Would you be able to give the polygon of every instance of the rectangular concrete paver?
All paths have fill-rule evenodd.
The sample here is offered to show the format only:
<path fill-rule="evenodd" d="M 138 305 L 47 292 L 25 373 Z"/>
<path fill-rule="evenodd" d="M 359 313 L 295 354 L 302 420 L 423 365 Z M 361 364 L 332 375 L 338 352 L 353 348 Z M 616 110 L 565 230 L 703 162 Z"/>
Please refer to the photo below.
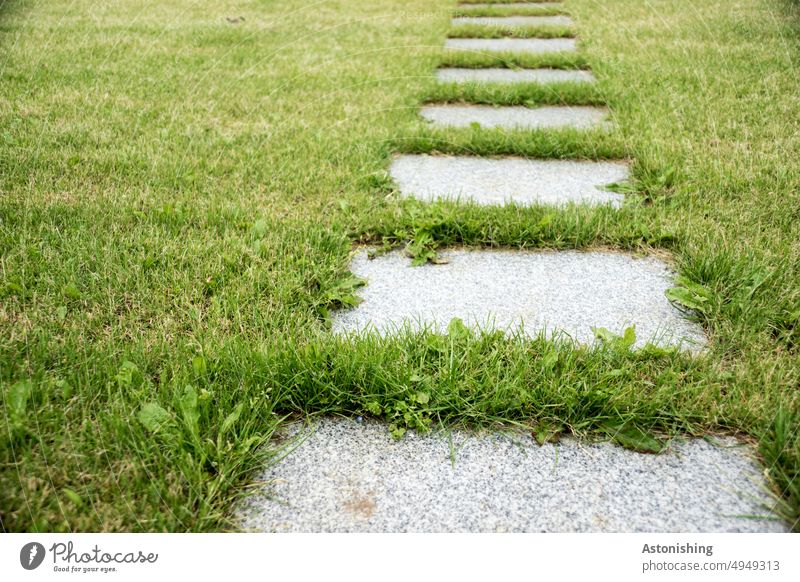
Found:
<path fill-rule="evenodd" d="M 544 84 L 564 82 L 582 83 L 589 82 L 595 82 L 595 78 L 590 71 L 582 70 L 550 69 L 546 68 L 532 69 L 484 68 L 472 69 L 468 68 L 443 68 L 436 71 L 438 81 L 447 82 L 468 83 L 472 82 L 483 83 L 523 83 L 530 82 Z"/>
<path fill-rule="evenodd" d="M 509 27 L 540 26 L 571 26 L 574 22 L 569 16 L 559 15 L 553 16 L 512 16 L 490 17 L 456 17 L 452 19 L 452 24 L 456 26 L 463 25 L 479 25 Z"/>
<path fill-rule="evenodd" d="M 472 38 L 447 38 L 444 47 L 448 49 L 467 50 L 478 52 L 501 52 L 542 54 L 543 53 L 556 53 L 576 50 L 576 41 L 572 38 L 553 38 L 549 39 L 533 38 L 504 38 L 494 39 Z"/>
<path fill-rule="evenodd" d="M 293 425 L 290 435 L 307 437 L 298 448 L 274 466 L 257 475 L 258 480 L 270 484 L 238 506 L 238 519 L 243 529 L 270 532 L 781 532 L 788 528 L 766 508 L 772 505 L 761 489 L 765 484 L 752 450 L 726 438 L 719 446 L 700 439 L 674 444 L 665 452 L 657 455 L 636 453 L 607 443 L 588 444 L 569 439 L 539 447 L 524 431 L 478 435 L 461 431 L 423 436 L 410 432 L 401 441 L 393 441 L 385 424 L 374 421 L 357 422 L 349 419 L 323 419 L 310 428 Z"/>
<path fill-rule="evenodd" d="M 574 203 L 619 205 L 624 199 L 623 195 L 603 190 L 602 186 L 623 181 L 628 178 L 628 166 L 622 163 L 556 160 L 534 160 L 518 158 L 491 159 L 469 156 L 458 157 L 452 156 L 404 155 L 394 159 L 390 171 L 402 194 L 426 200 L 455 199 L 486 205 L 500 205 L 510 202 L 521 205 L 546 204 L 559 206 Z"/>
<path fill-rule="evenodd" d="M 527 8 L 532 7 L 536 8 L 540 7 L 545 8 L 561 8 L 564 4 L 560 2 L 511 2 L 509 3 L 460 3 L 458 8 L 493 8 L 497 7 L 518 9 L 516 8 Z"/>
<path fill-rule="evenodd" d="M 594 127 L 608 128 L 607 111 L 602 108 L 583 106 L 544 106 L 532 108 L 521 106 L 505 106 L 501 107 L 485 105 L 433 105 L 422 107 L 420 111 L 421 116 L 436 126 L 463 128 L 477 124 L 482 127 L 489 128 L 528 129 L 563 128 L 585 129 Z"/>
<path fill-rule="evenodd" d="M 486 250 L 447 250 L 439 254 L 448 264 L 430 264 L 414 267 L 402 251 L 393 251 L 370 260 L 363 249 L 353 256 L 351 267 L 353 273 L 368 283 L 357 291 L 364 301 L 355 308 L 334 311 L 333 330 L 337 333 L 375 331 L 389 335 L 406 326 L 415 329 L 428 327 L 444 333 L 452 318 L 459 318 L 472 328 L 522 331 L 529 336 L 564 334 L 583 344 L 594 341 L 593 327 L 604 328 L 619 334 L 635 324 L 638 347 L 649 340 L 657 344 L 696 349 L 704 344 L 704 334 L 698 325 L 688 320 L 666 298 L 665 291 L 673 286 L 671 274 L 665 263 L 654 258 L 640 258 L 617 252 Z"/>

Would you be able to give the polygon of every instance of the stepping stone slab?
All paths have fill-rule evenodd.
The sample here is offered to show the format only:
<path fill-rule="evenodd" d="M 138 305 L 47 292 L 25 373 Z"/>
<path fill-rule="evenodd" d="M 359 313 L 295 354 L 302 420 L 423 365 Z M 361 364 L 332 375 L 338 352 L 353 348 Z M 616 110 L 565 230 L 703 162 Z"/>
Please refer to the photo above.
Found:
<path fill-rule="evenodd" d="M 272 483 L 263 492 L 246 499 L 237 510 L 242 529 L 270 532 L 784 532 L 788 528 L 760 504 L 769 502 L 761 489 L 765 485 L 751 450 L 730 439 L 722 439 L 720 447 L 700 439 L 674 444 L 665 452 L 657 455 L 636 453 L 608 443 L 588 444 L 569 439 L 539 447 L 527 432 L 478 435 L 460 431 L 422 436 L 410 431 L 399 441 L 393 441 L 385 424 L 371 421 L 360 423 L 346 419 L 323 419 L 311 429 L 293 426 L 292 433 L 307 437 L 297 449 L 255 478 Z M 744 515 L 764 516 L 758 519 L 738 517 Z"/>
<path fill-rule="evenodd" d="M 463 2 L 459 4 L 459 8 L 493 8 L 497 7 L 520 8 L 538 7 L 547 8 L 560 8 L 563 4 L 559 2 L 520 2 L 500 3 L 496 2 L 492 3 L 465 3 Z"/>
<path fill-rule="evenodd" d="M 486 250 L 444 250 L 438 254 L 447 264 L 428 264 L 414 267 L 402 251 L 394 251 L 369 260 L 367 251 L 359 250 L 353 257 L 351 267 L 353 273 L 368 283 L 357 291 L 364 301 L 353 309 L 334 311 L 333 331 L 337 333 L 375 330 L 382 334 L 393 333 L 406 326 L 412 329 L 427 327 L 444 332 L 452 318 L 460 318 L 469 327 L 511 331 L 522 330 L 527 336 L 566 334 L 578 342 L 591 343 L 594 339 L 593 327 L 602 327 L 620 335 L 630 325 L 636 325 L 637 347 L 650 340 L 660 345 L 700 346 L 705 339 L 701 327 L 687 320 L 665 297 L 665 291 L 672 286 L 671 275 L 665 263 L 654 258 L 639 258 L 616 252 Z"/>
<path fill-rule="evenodd" d="M 480 68 L 476 69 L 464 68 L 442 68 L 437 71 L 437 79 L 442 82 L 468 83 L 473 82 L 484 83 L 524 83 L 531 82 L 543 84 L 565 82 L 581 83 L 586 82 L 595 82 L 595 78 L 591 72 L 583 70 L 568 70 L 543 68 L 537 69 L 525 69 L 519 70 L 503 68 Z"/>
<path fill-rule="evenodd" d="M 470 127 L 474 124 L 487 128 L 530 129 L 561 128 L 587 129 L 593 127 L 608 128 L 607 109 L 585 106 L 546 106 L 531 108 L 520 106 L 511 106 L 499 107 L 488 105 L 434 105 L 422 107 L 420 113 L 425 119 L 440 127 L 454 127 L 461 128 Z"/>
<path fill-rule="evenodd" d="M 535 26 L 569 26 L 573 24 L 573 20 L 567 16 L 558 15 L 556 16 L 515 16 L 493 17 L 457 17 L 452 19 L 452 24 L 456 26 L 461 25 L 476 25 L 499 26 L 512 27 Z"/>
<path fill-rule="evenodd" d="M 509 202 L 521 205 L 544 204 L 562 206 L 571 202 L 590 204 L 612 204 L 619 207 L 624 195 L 600 189 L 604 186 L 626 180 L 629 176 L 628 165 L 621 163 L 553 160 L 531 160 L 519 158 L 490 159 L 467 156 L 462 157 L 418 155 L 404 155 L 394 159 L 390 171 L 402 194 L 430 201 L 438 199 L 456 199 L 475 202 L 482 205 L 500 205 Z"/>
<path fill-rule="evenodd" d="M 571 38 L 554 38 L 550 39 L 530 38 L 506 38 L 492 39 L 470 38 L 448 38 L 445 42 L 445 48 L 483 52 L 489 52 L 532 53 L 536 54 L 576 51 L 576 40 Z"/>

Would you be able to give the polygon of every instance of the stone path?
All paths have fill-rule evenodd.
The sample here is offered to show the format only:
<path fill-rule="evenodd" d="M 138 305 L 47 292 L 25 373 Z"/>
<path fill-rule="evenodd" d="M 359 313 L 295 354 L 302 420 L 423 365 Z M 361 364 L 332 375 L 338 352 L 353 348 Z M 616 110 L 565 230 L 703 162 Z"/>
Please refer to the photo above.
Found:
<path fill-rule="evenodd" d="M 310 433 L 296 425 L 291 430 L 308 438 L 289 456 L 259 476 L 271 486 L 238 507 L 242 528 L 265 531 L 377 531 L 381 532 L 584 531 L 728 532 L 785 531 L 785 524 L 773 516 L 762 473 L 751 449 L 730 439 L 717 446 L 699 439 L 676 444 L 659 456 L 636 453 L 608 443 L 588 444 L 569 439 L 539 447 L 528 433 L 472 435 L 461 431 L 422 437 L 412 432 L 396 443 L 383 422 L 324 419 Z M 370 330 L 383 334 L 424 327 L 445 333 L 453 317 L 474 328 L 520 332 L 522 338 L 543 333 L 584 343 L 596 342 L 593 327 L 619 334 L 635 325 L 637 349 L 647 341 L 689 350 L 703 349 L 704 331 L 669 303 L 664 292 L 673 285 L 671 269 L 659 259 L 609 251 L 441 250 L 442 263 L 411 267 L 411 260 L 398 250 L 370 259 L 362 248 L 352 258 L 351 271 L 368 283 L 358 291 L 362 304 L 333 314 L 333 334 L 360 334 Z M 628 178 L 628 164 L 602 161 L 407 155 L 394 158 L 390 171 L 402 194 L 430 201 L 445 198 L 491 206 L 512 203 L 520 205 L 610 204 L 617 207 L 624 197 L 601 187 Z M 604 108 L 572 106 L 508 107 L 433 104 L 421 108 L 421 116 L 437 126 L 546 130 L 550 128 L 612 128 Z M 490 69 L 443 69 L 436 72 L 440 82 L 516 83 L 593 82 L 590 71 Z M 446 48 L 481 52 L 552 53 L 576 50 L 575 39 L 462 38 L 446 40 Z M 572 23 L 567 17 L 458 18 L 453 22 L 491 24 Z"/>
<path fill-rule="evenodd" d="M 519 158 L 488 159 L 471 156 L 404 155 L 394 159 L 390 169 L 391 174 L 402 194 L 426 200 L 447 199 L 459 199 L 485 205 L 500 205 L 511 202 L 522 205 L 545 204 L 560 206 L 571 203 L 620 205 L 624 195 L 601 189 L 606 185 L 622 182 L 629 177 L 628 165 L 622 163 L 557 160 L 534 160 Z"/>
<path fill-rule="evenodd" d="M 445 48 L 451 49 L 468 50 L 479 52 L 500 52 L 537 54 L 576 51 L 576 41 L 572 38 L 553 38 L 549 39 L 531 38 L 500 38 L 496 39 L 472 38 L 448 38 L 445 42 Z"/>
<path fill-rule="evenodd" d="M 437 79 L 442 82 L 448 82 L 467 83 L 471 82 L 492 83 L 528 83 L 532 82 L 543 84 L 568 82 L 577 83 L 592 83 L 596 81 L 591 71 L 579 70 L 547 69 L 549 68 L 529 69 L 483 68 L 476 69 L 462 68 L 443 68 L 436 71 Z"/>
<path fill-rule="evenodd" d="M 440 127 L 469 127 L 475 124 L 485 128 L 493 128 L 497 127 L 513 129 L 570 128 L 583 129 L 594 127 L 607 127 L 607 111 L 601 108 L 582 106 L 549 106 L 533 107 L 513 106 L 501 107 L 481 105 L 434 105 L 421 108 L 420 113 L 425 119 Z"/>
<path fill-rule="evenodd" d="M 577 341 L 588 343 L 594 340 L 593 327 L 603 327 L 620 334 L 631 325 L 636 325 L 638 347 L 650 340 L 663 345 L 700 346 L 704 340 L 702 329 L 685 319 L 663 294 L 672 285 L 670 273 L 665 264 L 655 258 L 635 258 L 629 255 L 613 252 L 488 250 L 448 250 L 439 254 L 448 264 L 411 266 L 411 259 L 399 250 L 371 259 L 364 250 L 356 253 L 351 264 L 351 271 L 368 282 L 358 293 L 365 300 L 354 309 L 335 311 L 332 327 L 336 333 L 375 330 L 389 334 L 407 325 L 415 329 L 429 324 L 442 333 L 453 318 L 460 318 L 471 328 L 521 330 L 532 337 L 543 331 L 565 333 Z"/>
<path fill-rule="evenodd" d="M 457 17 L 452 19 L 452 24 L 456 26 L 463 25 L 477 25 L 498 26 L 513 27 L 536 26 L 570 26 L 574 23 L 571 18 L 567 16 L 555 15 L 557 16 L 512 16 L 490 17 Z"/>
<path fill-rule="evenodd" d="M 401 441 L 393 441 L 382 423 L 326 418 L 307 431 L 296 425 L 290 431 L 307 437 L 295 452 L 256 478 L 271 483 L 262 494 L 246 501 L 239 510 L 243 529 L 270 532 L 780 532 L 786 527 L 776 519 L 749 519 L 740 516 L 770 516 L 763 504 L 771 504 L 760 488 L 760 468 L 748 450 L 727 439 L 716 446 L 699 439 L 673 445 L 669 451 L 658 455 L 638 454 L 610 444 L 588 444 L 569 439 L 539 447 L 527 432 L 474 435 L 461 431 L 423 436 L 408 432 Z"/>

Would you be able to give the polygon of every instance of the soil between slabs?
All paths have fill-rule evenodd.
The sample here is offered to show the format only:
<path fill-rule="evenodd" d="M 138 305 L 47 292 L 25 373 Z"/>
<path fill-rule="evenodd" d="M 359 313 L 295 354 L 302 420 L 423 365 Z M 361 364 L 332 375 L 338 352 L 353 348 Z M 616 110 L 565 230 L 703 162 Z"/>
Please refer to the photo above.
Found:
<path fill-rule="evenodd" d="M 557 160 L 538 160 L 518 158 L 486 158 L 464 156 L 400 155 L 393 160 L 390 171 L 402 194 L 430 201 L 438 199 L 455 199 L 475 202 L 482 205 L 500 205 L 510 202 L 520 205 L 541 204 L 563 206 L 569 203 L 620 205 L 625 196 L 602 189 L 603 186 L 624 181 L 629 177 L 628 166 L 622 163 Z"/>
<path fill-rule="evenodd" d="M 544 39 L 536 38 L 524 39 L 508 38 L 492 39 L 470 38 L 447 38 L 444 47 L 448 49 L 470 50 L 478 52 L 515 52 L 539 54 L 546 53 L 572 51 L 576 50 L 576 40 L 571 38 L 562 38 Z"/>
<path fill-rule="evenodd" d="M 458 68 L 443 68 L 436 71 L 437 79 L 442 82 L 468 83 L 472 82 L 487 83 L 526 83 L 530 82 L 543 84 L 564 82 L 581 83 L 592 83 L 597 81 L 590 71 L 578 70 L 546 69 L 548 68 L 532 69 L 482 68 L 478 69 Z"/>
<path fill-rule="evenodd" d="M 409 431 L 401 441 L 393 441 L 384 423 L 325 418 L 309 430 L 295 424 L 289 431 L 306 437 L 294 452 L 256 477 L 271 484 L 242 503 L 237 511 L 242 529 L 272 532 L 784 532 L 787 526 L 770 513 L 771 501 L 762 489 L 764 483 L 750 449 L 729 438 L 720 441 L 721 447 L 699 439 L 672 444 L 667 452 L 657 455 L 636 453 L 608 443 L 588 444 L 569 439 L 539 447 L 528 433 L 516 432 L 477 435 L 462 431 L 421 435 Z"/>
<path fill-rule="evenodd" d="M 602 108 L 583 106 L 542 106 L 538 107 L 510 106 L 499 107 L 487 105 L 432 105 L 421 108 L 420 115 L 435 126 L 446 127 L 467 128 L 476 123 L 481 127 L 490 128 L 527 129 L 562 128 L 584 129 L 595 128 L 608 129 L 611 125 L 607 119 L 608 111 Z"/>
<path fill-rule="evenodd" d="M 357 307 L 333 311 L 333 333 L 376 331 L 382 334 L 394 333 L 406 326 L 414 329 L 428 326 L 443 333 L 453 318 L 459 318 L 472 328 L 520 331 L 531 338 L 541 334 L 567 336 L 580 343 L 595 342 L 592 327 L 602 327 L 620 335 L 630 325 L 636 325 L 637 348 L 648 342 L 696 350 L 706 342 L 701 326 L 688 320 L 665 298 L 665 291 L 673 286 L 671 274 L 665 263 L 655 258 L 636 258 L 627 254 L 604 251 L 448 250 L 438 253 L 448 264 L 413 266 L 402 251 L 394 251 L 369 260 L 367 251 L 362 249 L 353 254 L 351 271 L 368 283 L 356 292 L 364 300 Z"/>

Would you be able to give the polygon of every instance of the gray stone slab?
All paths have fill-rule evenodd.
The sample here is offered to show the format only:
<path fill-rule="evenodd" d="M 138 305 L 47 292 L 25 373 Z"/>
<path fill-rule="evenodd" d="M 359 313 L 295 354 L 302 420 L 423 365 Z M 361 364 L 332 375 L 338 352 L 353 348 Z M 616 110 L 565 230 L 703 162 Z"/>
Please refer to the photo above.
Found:
<path fill-rule="evenodd" d="M 544 106 L 531 108 L 522 106 L 506 106 L 500 107 L 488 105 L 432 105 L 421 108 L 420 113 L 424 118 L 439 127 L 469 127 L 475 124 L 487 128 L 530 129 L 563 128 L 585 129 L 595 127 L 608 128 L 607 109 L 585 106 Z"/>
<path fill-rule="evenodd" d="M 764 507 L 773 505 L 761 489 L 765 485 L 752 451 L 731 439 L 720 440 L 718 446 L 699 439 L 674 444 L 660 455 L 639 454 L 608 443 L 588 444 L 569 439 L 539 447 L 527 432 L 478 435 L 460 431 L 423 436 L 410 432 L 400 441 L 391 440 L 387 427 L 380 422 L 323 419 L 310 430 L 294 425 L 293 432 L 307 437 L 295 451 L 256 478 L 271 484 L 241 504 L 237 512 L 242 529 L 273 532 L 782 532 L 788 528 Z"/>
<path fill-rule="evenodd" d="M 491 17 L 456 17 L 452 19 L 453 26 L 470 25 L 478 25 L 508 27 L 541 26 L 571 26 L 574 22 L 569 16 L 559 15 L 553 16 L 513 16 Z"/>
<path fill-rule="evenodd" d="M 556 160 L 537 160 L 518 158 L 502 158 L 492 159 L 470 156 L 455 157 L 451 156 L 403 155 L 394 159 L 390 171 L 402 194 L 426 200 L 451 199 L 475 202 L 482 205 L 501 205 L 509 202 L 521 205 L 542 204 L 561 206 L 571 203 L 620 205 L 625 197 L 620 194 L 603 190 L 603 186 L 627 180 L 629 173 L 627 165 L 622 163 Z"/>
<path fill-rule="evenodd" d="M 469 50 L 479 52 L 491 52 L 532 53 L 537 54 L 576 51 L 576 41 L 572 38 L 553 38 L 549 39 L 533 38 L 503 38 L 493 39 L 471 38 L 447 38 L 444 45 L 446 49 Z"/>
<path fill-rule="evenodd" d="M 515 9 L 520 8 L 538 7 L 547 8 L 559 8 L 563 7 L 563 3 L 557 2 L 518 2 L 500 3 L 496 2 L 492 3 L 462 3 L 459 4 L 459 8 L 496 8 L 494 7 L 513 8 Z"/>
<path fill-rule="evenodd" d="M 665 263 L 654 258 L 639 258 L 616 252 L 488 250 L 447 250 L 439 254 L 448 264 L 413 266 L 402 251 L 394 251 L 369 260 L 366 250 L 358 250 L 352 259 L 351 271 L 368 282 L 358 292 L 364 301 L 353 309 L 334 311 L 333 330 L 337 333 L 375 330 L 381 333 L 392 333 L 406 325 L 413 329 L 428 326 L 444 332 L 452 318 L 459 318 L 471 327 L 484 329 L 521 330 L 530 337 L 544 331 L 549 335 L 567 335 L 578 342 L 591 343 L 595 338 L 591 327 L 602 327 L 618 334 L 631 325 L 636 325 L 637 347 L 650 340 L 657 344 L 696 348 L 704 343 L 703 329 L 685 318 L 665 297 L 665 291 L 672 286 L 671 274 Z"/>
<path fill-rule="evenodd" d="M 546 68 L 532 69 L 484 68 L 472 69 L 468 68 L 444 68 L 436 70 L 437 79 L 442 82 L 448 82 L 467 83 L 471 82 L 484 83 L 526 83 L 530 82 L 544 84 L 564 82 L 582 83 L 587 82 L 592 83 L 596 81 L 591 71 L 581 70 L 551 69 Z"/>

